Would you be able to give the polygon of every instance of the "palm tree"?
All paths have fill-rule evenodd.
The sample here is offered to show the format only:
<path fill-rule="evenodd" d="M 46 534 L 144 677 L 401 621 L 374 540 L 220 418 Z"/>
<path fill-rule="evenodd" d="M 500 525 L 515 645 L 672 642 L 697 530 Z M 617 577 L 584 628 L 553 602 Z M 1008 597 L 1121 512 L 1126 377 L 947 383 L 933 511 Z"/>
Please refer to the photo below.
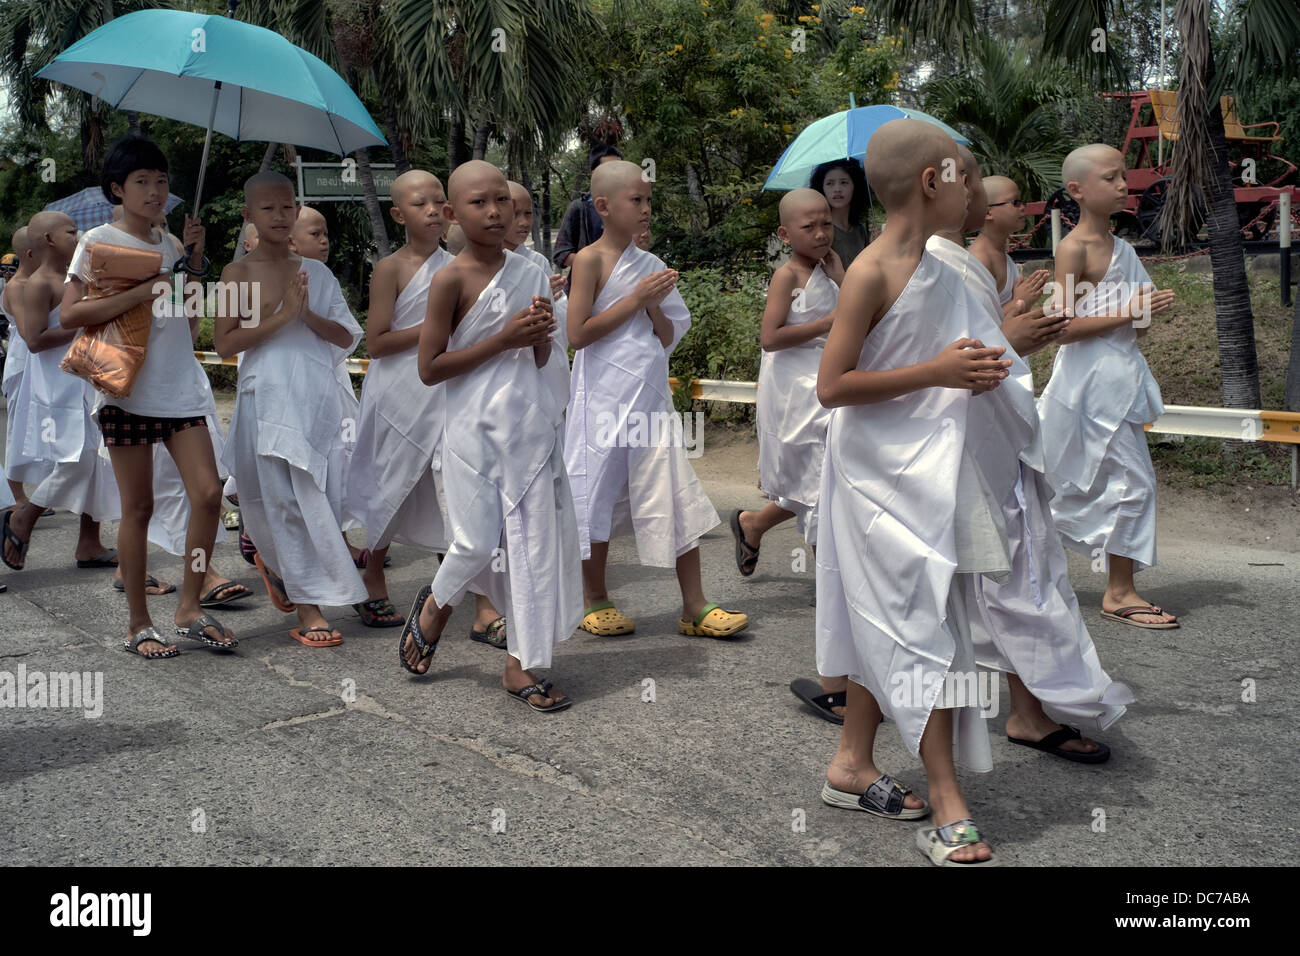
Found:
<path fill-rule="evenodd" d="M 1249 295 L 1243 264 L 1243 249 L 1230 185 L 1222 187 L 1227 175 L 1225 142 L 1214 79 L 1214 66 L 1208 31 L 1209 0 L 1179 0 L 1175 17 L 1186 53 L 1180 72 L 1180 141 L 1175 160 L 1172 207 L 1189 209 L 1188 199 L 1198 192 L 1210 197 L 1209 223 L 1219 350 L 1225 408 L 1260 407 L 1260 388 Z M 1037 5 L 1044 10 L 1043 51 L 1099 81 L 1124 81 L 1126 72 L 1117 42 L 1096 42 L 1114 36 L 1109 29 L 1122 11 L 1122 0 L 1042 0 Z M 1232 10 L 1242 27 L 1234 76 L 1241 77 L 1256 72 L 1294 69 L 1294 51 L 1300 47 L 1300 19 L 1295 18 L 1295 0 L 1235 0 Z M 909 37 L 945 42 L 967 48 L 972 40 L 976 6 L 972 0 L 874 0 L 875 9 Z"/>
<path fill-rule="evenodd" d="M 7 84 L 11 103 L 23 125 L 28 127 L 45 126 L 47 104 L 55 89 L 54 84 L 35 76 L 58 54 L 94 30 L 118 16 L 144 9 L 172 6 L 165 0 L 6 0 L 0 7 L 0 76 Z M 97 168 L 104 145 L 104 120 L 102 111 L 89 94 L 73 90 L 71 99 L 79 119 L 83 160 L 87 169 Z M 138 115 L 128 111 L 128 123 L 134 136 L 140 132 Z"/>
<path fill-rule="evenodd" d="M 968 70 L 936 75 L 921 88 L 922 108 L 955 126 L 971 140 L 971 148 L 983 166 L 1015 180 L 1024 196 L 1045 195 L 1056 189 L 1061 165 L 1068 150 L 1061 116 L 1091 106 L 1080 102 L 1077 90 L 1048 60 L 1031 58 L 1028 48 L 1022 42 L 1008 47 L 986 34 L 973 41 Z"/>

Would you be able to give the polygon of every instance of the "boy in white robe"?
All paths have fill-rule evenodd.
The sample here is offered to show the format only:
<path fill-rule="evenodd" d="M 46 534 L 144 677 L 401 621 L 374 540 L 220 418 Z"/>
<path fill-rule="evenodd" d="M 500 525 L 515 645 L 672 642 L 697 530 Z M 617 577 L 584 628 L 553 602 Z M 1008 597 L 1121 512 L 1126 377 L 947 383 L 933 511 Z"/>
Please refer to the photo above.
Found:
<path fill-rule="evenodd" d="M 1022 230 L 1025 225 L 1024 203 L 1016 183 L 1007 177 L 990 176 L 982 179 L 983 197 L 987 203 L 985 215 L 979 224 L 979 233 L 971 243 L 970 250 L 992 275 L 997 287 L 1000 306 L 1006 308 L 1016 301 L 1023 303 L 1016 311 L 1036 305 L 1051 274 L 1046 268 L 1038 270 L 1023 278 L 1017 265 L 1006 250 L 1011 235 Z"/>
<path fill-rule="evenodd" d="M 3 562 L 16 570 L 21 570 L 36 521 L 47 508 L 64 509 L 82 516 L 75 555 L 79 567 L 110 567 L 116 564 L 115 553 L 105 549 L 100 538 L 100 522 L 121 518 L 120 500 L 110 461 L 100 454 L 101 436 L 92 411 L 96 393 L 89 383 L 59 368 L 76 329 L 64 329 L 59 322 L 65 275 L 78 242 L 75 221 L 60 212 L 41 212 L 32 217 L 28 227 L 29 240 L 43 248 L 42 262 L 22 289 L 23 302 L 17 313 L 18 329 L 30 352 L 15 401 L 23 416 L 18 462 L 47 462 L 48 469 L 28 501 L 3 516 Z"/>
<path fill-rule="evenodd" d="M 514 223 L 506 238 L 505 248 L 522 256 L 538 265 L 548 275 L 553 301 L 553 311 L 557 324 L 557 334 L 565 353 L 565 364 L 568 368 L 566 328 L 567 300 L 565 293 L 565 278 L 562 272 L 554 272 L 552 263 L 541 253 L 525 245 L 532 233 L 534 214 L 532 195 L 520 182 L 508 181 L 515 215 Z"/>
<path fill-rule="evenodd" d="M 1051 313 L 1034 322 L 1003 316 L 993 275 L 961 244 L 963 228 L 939 232 L 927 242 L 927 250 L 956 271 L 984 307 L 986 323 L 972 330 L 985 343 L 1009 344 L 1012 370 L 995 397 L 1009 401 L 1009 416 L 982 422 L 986 413 L 1000 411 L 994 402 L 980 401 L 972 406 L 967 435 L 976 437 L 976 456 L 999 499 L 1010 545 L 1011 566 L 1009 579 L 981 576 L 965 593 L 977 663 L 1007 674 L 1010 696 L 1007 739 L 1075 762 L 1100 763 L 1109 758 L 1109 748 L 1046 716 L 1044 702 L 1061 715 L 1097 730 L 1106 728 L 1123 714 L 1134 698 L 1128 687 L 1112 682 L 1102 668 L 1069 582 L 1067 561 L 1046 505 L 1051 495 L 1042 473 L 1044 465 L 1030 371 L 1022 356 L 1034 351 L 1043 335 L 1036 324 L 1063 334 L 1069 323 L 1063 314 Z M 985 193 L 976 159 L 966 147 L 957 147 L 966 175 L 969 205 L 963 231 L 978 229 L 985 216 Z M 1003 339 L 994 329 L 1000 322 Z"/>
<path fill-rule="evenodd" d="M 730 637 L 749 625 L 747 616 L 707 601 L 702 587 L 698 540 L 720 520 L 687 458 L 668 386 L 668 356 L 690 326 L 690 315 L 675 285 L 678 276 L 658 258 L 637 246 L 633 238 L 646 230 L 649 221 L 651 188 L 638 165 L 619 160 L 601 163 L 592 173 L 592 201 L 605 226 L 601 237 L 573 256 L 567 319 L 569 345 L 576 349 L 566 423 L 565 456 L 576 508 L 583 556 L 584 630 L 601 635 L 631 634 L 636 624 L 609 601 L 605 573 L 610 538 L 633 530 L 641 563 L 653 567 L 675 566 L 683 600 L 678 632 L 690 636 Z"/>
<path fill-rule="evenodd" d="M 774 272 L 768 291 L 761 332 L 762 358 L 758 383 L 757 426 L 759 441 L 760 489 L 772 502 L 760 511 L 737 511 L 732 518 L 732 531 L 737 540 L 737 566 L 743 576 L 755 572 L 762 535 L 780 523 L 795 517 L 799 531 L 810 541 L 816 541 L 815 513 L 829 412 L 816 400 L 816 377 L 826 336 L 832 320 L 844 269 L 831 248 L 832 228 L 829 205 L 820 191 L 798 188 L 781 199 L 779 238 L 792 246 L 791 258 Z"/>
<path fill-rule="evenodd" d="M 444 385 L 426 386 L 419 380 L 417 362 L 418 337 L 428 309 L 429 286 L 435 274 L 454 258 L 438 245 L 445 226 L 441 211 L 447 197 L 438 178 L 423 170 L 411 170 L 396 178 L 391 188 L 391 217 L 406 230 L 407 244 L 376 264 L 371 281 L 365 338 L 370 364 L 364 379 L 356 446 L 350 461 L 347 485 L 348 510 L 365 526 L 369 559 L 362 574 L 370 598 L 362 607 L 362 621 L 372 626 L 401 626 L 402 620 L 389 599 L 384 567 L 389 546 L 395 541 L 431 552 L 446 552 L 447 540 L 437 486 L 446 413 Z M 471 638 L 504 649 L 506 620 L 485 597 L 476 593 L 476 618 Z"/>
<path fill-rule="evenodd" d="M 970 334 L 972 325 L 988 327 L 981 306 L 956 273 L 924 249 L 929 235 L 962 222 L 967 204 L 954 143 L 933 124 L 904 118 L 884 124 L 868 142 L 864 166 L 889 219 L 881 235 L 848 267 L 819 371 L 818 397 L 832 411 L 819 502 L 817 557 L 817 662 L 819 675 L 849 677 L 843 733 L 824 780 L 823 801 L 893 819 L 916 819 L 928 813 L 927 805 L 875 767 L 872 744 L 883 713 L 893 717 L 905 746 L 925 764 L 937 826 L 917 832 L 918 849 L 934 864 L 972 866 L 991 861 L 992 851 L 979 835 L 955 775 L 954 757 L 978 772 L 992 769 L 991 754 L 978 700 L 968 700 L 959 688 L 974 683 L 975 667 L 963 592 L 975 574 L 1010 570 L 1000 512 L 967 431 L 975 404 L 994 398 L 1011 365 L 1002 346 L 988 347 Z"/>
<path fill-rule="evenodd" d="M 1168 629 L 1179 626 L 1176 617 L 1144 599 L 1135 588 L 1134 573 L 1156 562 L 1156 481 L 1143 426 L 1164 412 L 1160 391 L 1137 344 L 1152 316 L 1172 307 L 1174 291 L 1156 290 L 1131 245 L 1110 233 L 1109 217 L 1122 207 L 1126 197 L 1124 157 L 1112 147 L 1093 143 L 1070 153 L 1061 172 L 1067 189 L 1080 205 L 1080 222 L 1057 246 L 1054 300 L 1074 316 L 1054 360 L 1052 376 L 1039 401 L 1048 479 L 1054 492 L 1051 509 L 1064 544 L 1095 559 L 1105 553 L 1109 574 L 1102 600 L 1102 617 L 1141 628 Z"/>
<path fill-rule="evenodd" d="M 328 267 L 330 244 L 327 221 L 321 212 L 303 204 L 290 234 L 289 247 L 291 253 L 320 262 Z M 348 354 L 339 357 L 334 369 L 345 408 L 344 419 L 345 424 L 344 445 L 349 462 L 354 450 L 360 407 L 347 365 Z M 361 520 L 349 511 L 345 497 L 344 516 L 341 522 L 341 531 L 356 567 L 361 569 L 368 567 L 369 551 L 355 547 L 347 537 L 347 531 L 361 526 Z M 389 609 L 378 616 L 385 621 L 379 626 L 395 626 L 400 620 L 394 609 Z M 375 619 L 374 605 L 368 612 L 363 604 L 360 612 L 364 618 Z"/>
<path fill-rule="evenodd" d="M 27 427 L 28 407 L 17 401 L 26 364 L 30 354 L 20 330 L 17 315 L 22 306 L 22 290 L 41 263 L 44 251 L 28 240 L 28 228 L 24 225 L 13 233 L 12 247 L 18 259 L 17 271 L 5 284 L 0 296 L 0 307 L 9 322 L 9 338 L 0 386 L 7 408 L 5 450 L 5 462 L 8 473 L 7 483 L 10 494 L 16 503 L 21 504 L 28 500 L 23 482 L 37 484 L 47 475 L 52 465 L 43 459 L 26 460 L 21 452 Z"/>
<path fill-rule="evenodd" d="M 335 373 L 339 363 L 360 341 L 361 330 L 345 304 L 337 280 L 321 262 L 292 255 L 287 244 L 298 210 L 290 180 L 272 172 L 255 174 L 245 183 L 245 218 L 257 225 L 260 244 L 247 256 L 223 270 L 222 281 L 258 283 L 260 307 L 254 315 L 219 315 L 213 340 L 222 357 L 242 353 L 238 394 L 224 458 L 237 477 L 241 512 L 249 534 L 258 545 L 257 566 L 278 609 L 297 611 L 299 624 L 289 635 L 307 647 L 327 647 L 342 643 L 342 635 L 325 620 L 319 605 L 354 605 L 366 599 L 366 590 L 340 531 L 347 460 L 344 423 L 350 411 Z"/>
<path fill-rule="evenodd" d="M 573 701 L 531 671 L 551 666 L 554 644 L 569 637 L 582 616 L 576 522 L 563 460 L 562 407 L 546 369 L 563 365 L 551 310 L 547 275 L 536 265 L 502 248 L 515 214 L 506 181 L 498 169 L 480 160 L 460 165 L 449 178 L 444 218 L 462 225 L 467 247 L 433 278 L 429 291 L 429 309 L 418 346 L 419 375 L 428 386 L 445 381 L 447 414 L 442 470 L 452 542 L 434 580 L 416 596 L 399 645 L 402 667 L 416 674 L 426 673 L 451 611 L 473 582 L 487 579 L 492 600 L 508 617 L 507 656 L 501 684 L 507 694 L 541 712 L 566 709 Z"/>

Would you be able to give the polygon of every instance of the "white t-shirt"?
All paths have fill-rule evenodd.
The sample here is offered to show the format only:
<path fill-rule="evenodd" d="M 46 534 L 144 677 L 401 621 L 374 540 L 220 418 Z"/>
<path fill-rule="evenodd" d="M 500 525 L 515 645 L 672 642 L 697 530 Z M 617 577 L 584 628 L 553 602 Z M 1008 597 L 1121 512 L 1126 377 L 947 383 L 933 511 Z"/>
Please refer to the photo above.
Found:
<path fill-rule="evenodd" d="M 130 395 L 124 398 L 102 397 L 100 404 L 112 404 L 134 415 L 166 418 L 201 417 L 207 413 L 210 402 L 204 371 L 194 355 L 190 326 L 182 308 L 175 304 L 170 308 L 159 308 L 149 337 L 145 361 Z M 78 278 L 89 285 L 90 255 L 86 248 L 98 242 L 161 253 L 163 270 L 170 275 L 171 267 L 183 251 L 168 235 L 156 229 L 157 243 L 144 242 L 111 223 L 92 228 L 82 236 L 69 266 L 68 278 Z"/>

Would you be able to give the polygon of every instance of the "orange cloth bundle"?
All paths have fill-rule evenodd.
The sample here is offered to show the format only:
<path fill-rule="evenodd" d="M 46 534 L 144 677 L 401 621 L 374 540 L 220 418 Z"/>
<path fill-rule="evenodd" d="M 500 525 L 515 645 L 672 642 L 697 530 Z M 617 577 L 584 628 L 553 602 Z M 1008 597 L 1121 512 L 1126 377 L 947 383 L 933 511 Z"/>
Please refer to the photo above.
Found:
<path fill-rule="evenodd" d="M 148 340 L 153 321 L 153 299 L 133 307 L 115 318 L 100 325 L 84 327 L 71 345 L 60 366 L 64 370 L 87 380 L 98 390 L 114 398 L 128 397 L 145 360 Z M 119 293 L 160 274 L 162 263 L 161 253 L 96 242 L 89 250 L 91 275 L 87 284 L 87 299 L 100 298 Z"/>

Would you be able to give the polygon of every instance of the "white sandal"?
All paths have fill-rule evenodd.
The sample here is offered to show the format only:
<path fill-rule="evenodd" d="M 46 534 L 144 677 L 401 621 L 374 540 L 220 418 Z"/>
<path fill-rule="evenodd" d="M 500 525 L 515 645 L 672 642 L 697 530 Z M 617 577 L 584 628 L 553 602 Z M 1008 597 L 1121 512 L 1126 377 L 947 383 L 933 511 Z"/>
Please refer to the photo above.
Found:
<path fill-rule="evenodd" d="M 998 866 L 998 859 L 995 853 L 988 860 L 963 862 L 951 860 L 951 855 L 962 848 L 984 841 L 972 819 L 964 818 L 940 827 L 919 829 L 916 834 L 916 845 L 921 852 L 933 865 L 952 867 L 973 867 Z"/>
<path fill-rule="evenodd" d="M 883 774 L 860 795 L 835 789 L 826 781 L 821 796 L 823 802 L 832 807 L 864 811 L 883 818 L 909 821 L 923 818 L 930 813 L 930 806 L 923 799 L 921 808 L 909 808 L 905 806 L 905 797 L 913 792 L 909 788 L 898 785 L 888 774 Z"/>

